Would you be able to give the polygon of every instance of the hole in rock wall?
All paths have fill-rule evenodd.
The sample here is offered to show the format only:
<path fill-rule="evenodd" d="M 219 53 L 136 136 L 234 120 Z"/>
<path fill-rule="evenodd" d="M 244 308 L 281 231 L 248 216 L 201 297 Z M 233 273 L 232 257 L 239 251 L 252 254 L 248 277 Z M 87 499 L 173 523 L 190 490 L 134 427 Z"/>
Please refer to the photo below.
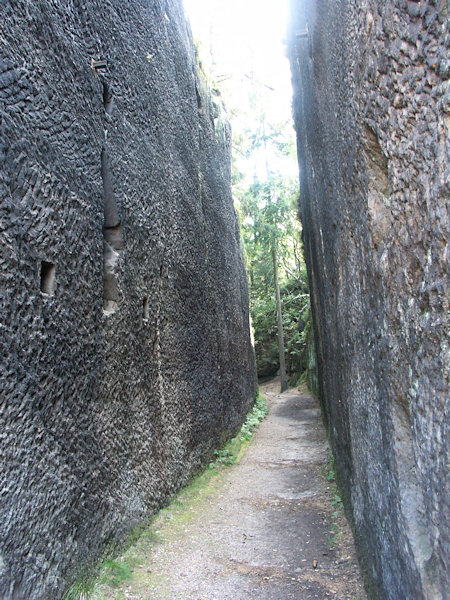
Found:
<path fill-rule="evenodd" d="M 142 316 L 144 322 L 147 322 L 149 319 L 149 315 L 148 298 L 146 295 L 143 299 Z"/>
<path fill-rule="evenodd" d="M 42 293 L 50 296 L 54 295 L 56 284 L 56 268 L 54 264 L 46 261 L 42 261 L 40 271 L 40 288 Z"/>
<path fill-rule="evenodd" d="M 198 109 L 201 109 L 202 107 L 202 102 L 200 93 L 197 85 L 195 85 L 196 97 L 197 99 Z"/>
<path fill-rule="evenodd" d="M 103 308 L 105 314 L 110 314 L 115 312 L 118 308 L 119 296 L 119 292 L 117 280 L 117 267 L 123 246 L 120 219 L 116 200 L 113 187 L 112 176 L 108 158 L 106 151 L 103 148 L 101 156 L 101 171 L 103 183 L 104 215 L 104 224 L 103 231 L 104 243 L 103 258 L 104 262 L 103 293 L 104 304 Z"/>
<path fill-rule="evenodd" d="M 103 104 L 105 112 L 109 115 L 112 113 L 113 107 L 113 97 L 112 92 L 110 87 L 106 81 L 102 81 L 103 87 Z"/>
<path fill-rule="evenodd" d="M 110 228 L 117 227 L 120 223 L 120 221 L 117 204 L 115 197 L 112 177 L 108 154 L 104 148 L 101 154 L 101 173 L 103 184 L 104 214 L 104 228 Z"/>
<path fill-rule="evenodd" d="M 115 312 L 118 308 L 119 294 L 116 271 L 122 248 L 121 226 L 111 228 L 104 228 L 104 275 L 103 279 L 104 285 L 104 312 L 108 314 Z"/>

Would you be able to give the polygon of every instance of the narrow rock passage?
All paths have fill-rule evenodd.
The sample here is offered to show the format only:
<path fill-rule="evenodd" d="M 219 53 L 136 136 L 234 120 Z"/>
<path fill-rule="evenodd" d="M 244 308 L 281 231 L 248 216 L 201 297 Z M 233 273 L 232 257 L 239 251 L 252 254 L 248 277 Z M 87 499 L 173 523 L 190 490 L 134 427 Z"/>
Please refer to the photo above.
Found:
<path fill-rule="evenodd" d="M 224 470 L 201 491 L 198 500 L 172 518 L 159 517 L 152 528 L 156 535 L 138 541 L 139 564 L 133 567 L 132 578 L 115 589 L 104 587 L 105 598 L 124 598 L 128 600 L 301 600 L 335 598 L 342 600 L 362 600 L 366 598 L 357 564 L 350 530 L 338 506 L 333 506 L 333 485 L 324 475 L 328 448 L 317 402 L 308 393 L 291 390 L 278 394 L 278 381 L 263 385 L 261 391 L 268 401 L 271 411 L 261 425 L 240 463 Z"/>

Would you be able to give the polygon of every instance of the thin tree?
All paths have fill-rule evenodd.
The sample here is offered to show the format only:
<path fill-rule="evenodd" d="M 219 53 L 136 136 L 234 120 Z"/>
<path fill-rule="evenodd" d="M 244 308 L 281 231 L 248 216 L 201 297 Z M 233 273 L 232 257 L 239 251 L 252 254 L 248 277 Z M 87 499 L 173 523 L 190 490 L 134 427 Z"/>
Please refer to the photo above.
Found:
<path fill-rule="evenodd" d="M 272 256 L 274 280 L 275 295 L 277 314 L 277 327 L 279 351 L 280 371 L 280 378 L 281 392 L 284 392 L 287 388 L 286 364 L 285 357 L 284 337 L 282 312 L 280 290 L 278 274 L 277 242 L 276 236 L 273 236 L 272 243 Z"/>

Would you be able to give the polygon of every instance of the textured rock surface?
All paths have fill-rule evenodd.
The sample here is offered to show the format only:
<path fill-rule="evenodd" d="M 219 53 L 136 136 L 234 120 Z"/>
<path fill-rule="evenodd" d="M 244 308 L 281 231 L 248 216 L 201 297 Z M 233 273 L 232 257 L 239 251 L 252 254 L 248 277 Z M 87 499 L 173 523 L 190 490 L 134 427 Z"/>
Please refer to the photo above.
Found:
<path fill-rule="evenodd" d="M 390 0 L 321 0 L 292 0 L 293 18 L 290 45 L 301 181 L 301 208 L 311 288 L 322 404 L 338 460 L 339 478 L 350 501 L 357 539 L 372 597 L 386 600 L 443 599 L 448 551 L 446 472 L 445 394 L 447 357 L 445 340 L 448 215 L 447 161 L 449 46 L 447 2 Z"/>
<path fill-rule="evenodd" d="M 247 288 L 237 223 L 230 192 L 230 136 L 218 102 L 213 100 L 198 75 L 192 41 L 179 0 L 3 0 L 0 4 L 0 98 L 1 298 L 1 390 L 0 595 L 2 599 L 58 598 L 79 569 L 162 504 L 193 473 L 216 445 L 238 428 L 255 394 L 254 359 L 249 337 Z M 106 60 L 107 68 L 91 69 L 91 60 Z"/>

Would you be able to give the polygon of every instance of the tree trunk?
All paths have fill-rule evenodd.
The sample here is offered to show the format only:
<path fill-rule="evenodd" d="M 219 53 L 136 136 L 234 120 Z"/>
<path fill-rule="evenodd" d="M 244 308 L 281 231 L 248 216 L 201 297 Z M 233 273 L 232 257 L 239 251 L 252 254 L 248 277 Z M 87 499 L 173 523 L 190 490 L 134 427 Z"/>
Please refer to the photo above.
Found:
<path fill-rule="evenodd" d="M 286 368 L 285 359 L 284 339 L 282 321 L 281 301 L 278 277 L 277 253 L 276 250 L 276 241 L 274 240 L 272 244 L 272 256 L 273 264 L 274 280 L 276 303 L 277 312 L 278 332 L 279 353 L 280 365 L 281 387 L 281 392 L 284 392 L 287 388 Z"/>

